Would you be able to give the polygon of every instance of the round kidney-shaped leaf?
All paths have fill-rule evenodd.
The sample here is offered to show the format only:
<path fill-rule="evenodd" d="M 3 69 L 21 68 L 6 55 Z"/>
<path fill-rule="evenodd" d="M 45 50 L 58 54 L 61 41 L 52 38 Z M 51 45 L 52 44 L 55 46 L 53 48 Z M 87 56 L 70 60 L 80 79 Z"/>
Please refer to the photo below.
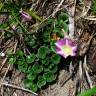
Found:
<path fill-rule="evenodd" d="M 34 53 L 33 54 L 26 56 L 26 62 L 29 63 L 33 63 L 34 62 L 36 57 Z"/>
<path fill-rule="evenodd" d="M 50 69 L 52 72 L 52 73 L 56 73 L 58 69 L 58 67 L 56 65 L 54 66 Z"/>
<path fill-rule="evenodd" d="M 49 63 L 49 57 L 44 58 L 46 59 L 41 60 L 41 63 L 44 65 L 48 65 Z"/>
<path fill-rule="evenodd" d="M 64 21 L 68 20 L 68 14 L 63 12 L 62 11 L 58 17 L 58 20 L 63 20 Z"/>
<path fill-rule="evenodd" d="M 29 74 L 28 74 L 26 78 L 32 81 L 36 78 L 36 74 L 35 73 L 31 73 Z"/>
<path fill-rule="evenodd" d="M 45 42 L 49 42 L 50 40 L 50 32 L 49 31 L 45 31 L 43 34 L 43 41 Z"/>
<path fill-rule="evenodd" d="M 39 76 L 38 79 L 37 85 L 40 89 L 42 87 L 46 84 L 46 80 L 43 76 Z"/>
<path fill-rule="evenodd" d="M 20 60 L 18 60 L 17 63 L 19 65 L 23 65 L 24 63 L 24 61 Z"/>
<path fill-rule="evenodd" d="M 44 72 L 49 72 L 51 70 L 49 68 L 45 67 L 44 68 Z"/>
<path fill-rule="evenodd" d="M 53 56 L 52 54 L 51 61 L 52 63 L 57 64 L 60 62 L 61 57 L 59 55 L 55 54 Z"/>
<path fill-rule="evenodd" d="M 38 50 L 38 57 L 42 59 L 44 59 L 49 51 L 48 47 L 44 46 L 41 46 Z"/>
<path fill-rule="evenodd" d="M 21 64 L 23 65 L 18 65 L 18 69 L 22 72 L 26 73 L 28 66 L 26 63 Z"/>
<path fill-rule="evenodd" d="M 50 71 L 51 72 L 44 73 L 44 79 L 45 77 L 47 82 L 51 82 L 55 80 L 56 79 L 56 75 L 55 75 Z"/>
<path fill-rule="evenodd" d="M 34 72 L 35 73 L 41 73 L 43 70 L 43 66 L 36 63 L 35 63 L 32 68 L 32 69 Z"/>
<path fill-rule="evenodd" d="M 37 85 L 33 83 L 30 87 L 30 91 L 31 90 L 34 92 L 36 92 L 38 89 Z"/>
<path fill-rule="evenodd" d="M 24 84 L 26 88 L 30 88 L 31 84 L 32 86 L 32 81 L 28 80 L 30 79 L 25 79 L 24 82 Z"/>
<path fill-rule="evenodd" d="M 19 50 L 16 52 L 16 56 L 18 57 L 22 57 L 24 55 L 23 51 Z"/>

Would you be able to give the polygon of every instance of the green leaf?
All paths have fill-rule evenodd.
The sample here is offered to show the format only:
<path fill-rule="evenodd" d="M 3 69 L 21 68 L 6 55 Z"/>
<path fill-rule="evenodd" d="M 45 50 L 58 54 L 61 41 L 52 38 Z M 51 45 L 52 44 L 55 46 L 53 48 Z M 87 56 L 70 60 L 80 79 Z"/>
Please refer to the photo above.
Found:
<path fill-rule="evenodd" d="M 59 68 L 55 65 L 54 67 L 54 64 L 49 64 L 52 66 L 49 66 L 52 73 L 56 73 L 58 69 Z"/>
<path fill-rule="evenodd" d="M 34 73 L 32 67 L 33 66 L 29 66 L 26 72 L 27 74 Z"/>
<path fill-rule="evenodd" d="M 46 59 L 41 60 L 42 64 L 44 65 L 48 65 L 49 63 L 49 57 L 44 58 Z"/>
<path fill-rule="evenodd" d="M 68 32 L 68 24 L 67 26 L 66 22 L 63 23 L 64 31 L 67 32 Z"/>
<path fill-rule="evenodd" d="M 62 11 L 58 17 L 59 20 L 63 19 L 61 20 L 65 21 L 68 20 L 68 14 L 63 12 Z"/>
<path fill-rule="evenodd" d="M 36 74 L 35 73 L 31 73 L 29 74 L 28 74 L 26 78 L 32 81 L 36 78 Z"/>
<path fill-rule="evenodd" d="M 26 73 L 28 66 L 29 65 L 25 64 L 25 61 L 22 65 L 18 65 L 18 69 L 22 72 Z"/>
<path fill-rule="evenodd" d="M 35 73 L 41 73 L 43 70 L 43 66 L 38 64 L 39 63 L 35 63 L 32 68 L 32 69 L 34 72 Z"/>
<path fill-rule="evenodd" d="M 27 42 L 30 47 L 35 48 L 37 46 L 35 41 L 36 40 L 32 39 L 31 40 Z"/>
<path fill-rule="evenodd" d="M 55 80 L 56 79 L 56 75 L 55 75 L 51 72 L 46 72 L 48 73 L 44 73 L 44 77 L 45 77 L 47 82 L 51 82 Z"/>
<path fill-rule="evenodd" d="M 49 54 L 49 50 L 48 47 L 44 46 L 41 46 L 38 50 L 38 57 L 42 59 L 44 59 L 46 56 L 48 52 Z"/>
<path fill-rule="evenodd" d="M 38 79 L 37 86 L 40 88 L 46 84 L 46 80 L 43 76 L 39 76 Z"/>
<path fill-rule="evenodd" d="M 23 51 L 19 50 L 16 52 L 16 54 L 19 58 L 20 55 L 20 57 L 24 55 Z"/>
<path fill-rule="evenodd" d="M 62 32 L 61 31 L 61 28 L 59 27 L 60 28 L 56 27 L 55 27 L 53 31 L 53 32 L 58 33 Z"/>
<path fill-rule="evenodd" d="M 55 45 L 56 41 L 54 40 L 52 40 L 50 44 L 51 44 L 51 51 L 53 52 L 57 51 L 54 49 L 56 49 Z"/>
<path fill-rule="evenodd" d="M 46 42 L 50 42 L 50 32 L 49 31 L 45 31 L 43 34 L 43 41 Z"/>
<path fill-rule="evenodd" d="M 37 85 L 35 84 L 31 81 L 27 79 L 25 79 L 24 82 L 25 87 L 33 91 L 34 92 L 36 92 L 38 89 Z"/>
<path fill-rule="evenodd" d="M 32 81 L 28 80 L 30 79 L 25 79 L 24 82 L 24 84 L 26 88 L 30 88 L 31 84 L 32 86 Z"/>
<path fill-rule="evenodd" d="M 92 88 L 87 90 L 76 96 L 91 96 L 96 95 L 96 87 L 94 87 Z"/>
<path fill-rule="evenodd" d="M 44 72 L 49 72 L 51 70 L 48 68 L 44 67 Z"/>
<path fill-rule="evenodd" d="M 15 57 L 11 57 L 11 59 L 10 57 L 8 63 L 10 64 L 14 64 L 16 62 L 16 58 Z"/>
<path fill-rule="evenodd" d="M 35 92 L 39 89 L 38 88 L 36 84 L 32 84 L 30 87 L 30 91 L 31 89 L 34 93 Z"/>
<path fill-rule="evenodd" d="M 26 62 L 29 63 L 33 63 L 34 62 L 36 57 L 34 53 L 33 54 L 26 56 Z"/>
<path fill-rule="evenodd" d="M 29 14 L 35 19 L 39 21 L 43 21 L 43 19 L 42 18 L 38 16 L 36 12 L 32 10 L 28 11 L 27 9 L 28 14 Z"/>
<path fill-rule="evenodd" d="M 55 54 L 53 56 L 52 54 L 51 61 L 52 63 L 57 64 L 60 62 L 61 57 L 59 55 Z"/>
<path fill-rule="evenodd" d="M 19 60 L 15 63 L 19 65 L 23 65 L 25 63 L 21 60 Z"/>

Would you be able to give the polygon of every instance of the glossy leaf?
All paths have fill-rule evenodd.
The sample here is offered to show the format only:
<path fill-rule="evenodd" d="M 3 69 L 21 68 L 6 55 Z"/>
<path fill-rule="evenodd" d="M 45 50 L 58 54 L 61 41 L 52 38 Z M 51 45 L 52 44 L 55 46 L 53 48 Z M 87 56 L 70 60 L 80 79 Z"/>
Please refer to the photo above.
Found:
<path fill-rule="evenodd" d="M 46 57 L 46 59 L 41 60 L 42 64 L 44 65 L 48 65 L 49 63 L 49 57 Z"/>
<path fill-rule="evenodd" d="M 19 58 L 20 55 L 20 57 L 24 55 L 23 51 L 19 50 L 16 52 L 16 54 Z"/>
<path fill-rule="evenodd" d="M 59 68 L 55 65 L 56 66 L 52 65 L 51 64 L 50 69 L 52 73 L 56 73 L 58 69 Z"/>
<path fill-rule="evenodd" d="M 38 57 L 42 59 L 44 59 L 49 51 L 48 47 L 44 46 L 41 46 L 38 50 Z"/>
<path fill-rule="evenodd" d="M 43 66 L 36 63 L 35 63 L 32 68 L 32 69 L 34 72 L 35 73 L 41 73 L 43 70 Z"/>
<path fill-rule="evenodd" d="M 25 61 L 22 65 L 18 65 L 18 69 L 22 72 L 26 73 L 28 66 L 29 65 L 25 64 Z"/>
<path fill-rule="evenodd" d="M 24 81 L 24 83 L 26 88 L 27 88 L 33 91 L 34 92 L 36 92 L 38 89 L 37 85 L 31 81 L 27 79 Z"/>
<path fill-rule="evenodd" d="M 26 56 L 26 62 L 29 63 L 33 63 L 34 62 L 36 57 L 34 53 L 33 54 Z"/>
<path fill-rule="evenodd" d="M 37 85 L 35 83 L 30 86 L 30 90 L 33 90 L 31 91 L 36 92 L 38 89 Z"/>
<path fill-rule="evenodd" d="M 38 79 L 37 86 L 40 88 L 46 84 L 46 80 L 43 76 L 39 76 Z"/>
<path fill-rule="evenodd" d="M 32 81 L 36 78 L 36 74 L 35 73 L 31 73 L 29 74 L 28 74 L 26 78 Z"/>
<path fill-rule="evenodd" d="M 53 56 L 52 54 L 51 61 L 52 63 L 57 64 L 60 62 L 61 57 L 59 55 L 55 54 Z"/>
<path fill-rule="evenodd" d="M 56 75 L 55 75 L 51 72 L 46 72 L 48 73 L 44 73 L 44 79 L 45 77 L 47 82 L 51 82 L 55 80 L 56 79 Z"/>

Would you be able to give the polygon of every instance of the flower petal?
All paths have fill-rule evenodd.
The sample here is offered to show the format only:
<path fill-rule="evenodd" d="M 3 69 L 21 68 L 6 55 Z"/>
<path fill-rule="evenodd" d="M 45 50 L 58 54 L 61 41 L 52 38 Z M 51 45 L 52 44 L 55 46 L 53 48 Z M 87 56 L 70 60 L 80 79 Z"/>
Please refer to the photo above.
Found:
<path fill-rule="evenodd" d="M 75 42 L 68 38 L 64 38 L 64 39 L 59 40 L 55 43 L 56 47 L 56 53 L 64 57 L 65 58 L 67 58 L 69 56 L 76 56 L 77 46 Z"/>
<path fill-rule="evenodd" d="M 74 51 L 76 51 L 77 50 L 77 46 L 73 46 L 72 49 Z"/>
<path fill-rule="evenodd" d="M 66 44 L 66 39 L 62 39 L 58 40 L 55 44 L 59 43 L 57 44 L 61 46 Z"/>

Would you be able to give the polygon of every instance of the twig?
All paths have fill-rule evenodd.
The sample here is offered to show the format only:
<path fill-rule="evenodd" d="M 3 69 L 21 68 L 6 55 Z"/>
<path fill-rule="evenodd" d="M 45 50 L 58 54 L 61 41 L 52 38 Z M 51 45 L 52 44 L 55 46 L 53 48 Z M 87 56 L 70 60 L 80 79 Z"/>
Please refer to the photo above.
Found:
<path fill-rule="evenodd" d="M 69 67 L 69 73 L 72 75 L 74 68 L 72 64 L 72 62 L 71 60 Z"/>
<path fill-rule="evenodd" d="M 83 63 L 84 67 L 84 70 L 89 84 L 90 88 L 94 87 L 92 85 L 92 81 L 89 74 L 88 73 L 87 67 L 86 63 L 87 65 L 86 59 L 86 55 L 84 59 L 84 65 Z"/>
<path fill-rule="evenodd" d="M 27 89 L 20 87 L 18 87 L 18 86 L 5 83 L 1 83 L 1 85 L 8 87 L 14 88 L 15 89 L 22 90 L 28 92 L 29 92 L 35 95 L 39 95 L 38 94 Z"/>
<path fill-rule="evenodd" d="M 2 85 L 1 87 L 1 84 L 4 80 L 7 74 L 10 67 L 10 65 L 8 65 L 7 69 L 3 77 L 0 82 L 0 84 L 2 95 L 4 91 L 2 90 L 4 90 L 3 87 Z"/>
<path fill-rule="evenodd" d="M 7 60 L 7 56 L 3 61 L 1 65 L 0 70 L 1 71 L 3 67 Z"/>
<path fill-rule="evenodd" d="M 65 0 L 61 0 L 61 1 L 52 14 L 52 17 L 54 17 L 54 16 L 59 9 L 62 4 L 64 1 Z"/>
<path fill-rule="evenodd" d="M 82 93 L 82 89 L 83 79 L 83 69 L 82 64 L 83 66 L 82 61 L 80 61 L 79 64 L 79 80 L 80 86 L 80 90 Z"/>
<path fill-rule="evenodd" d="M 70 7 L 72 8 L 69 7 L 69 36 L 72 38 L 74 38 L 74 32 L 75 28 L 74 30 L 75 23 L 74 20 L 75 12 L 76 0 L 74 2 L 74 6 Z"/>
<path fill-rule="evenodd" d="M 47 1 L 48 0 L 44 0 L 43 5 L 42 3 L 42 8 L 43 8 Z"/>
<path fill-rule="evenodd" d="M 83 73 L 82 70 L 83 72 L 82 66 L 82 62 L 80 60 L 79 65 L 79 76 L 81 80 L 82 78 Z"/>

